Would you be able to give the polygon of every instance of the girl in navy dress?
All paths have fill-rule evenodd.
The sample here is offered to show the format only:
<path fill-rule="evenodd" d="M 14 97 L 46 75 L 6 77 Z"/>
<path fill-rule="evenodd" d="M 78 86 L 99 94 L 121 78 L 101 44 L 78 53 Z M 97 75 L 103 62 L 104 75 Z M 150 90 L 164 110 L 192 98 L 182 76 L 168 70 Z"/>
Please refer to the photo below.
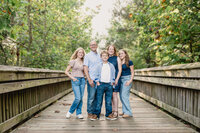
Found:
<path fill-rule="evenodd" d="M 114 118 L 118 118 L 118 92 L 120 92 L 121 81 L 120 78 L 122 70 L 122 66 L 120 58 L 117 56 L 117 52 L 115 47 L 114 45 L 110 45 L 107 47 L 108 55 L 109 53 L 109 57 L 108 61 L 114 65 L 116 72 L 115 70 L 115 75 L 116 79 L 115 80 L 115 84 L 113 88 L 112 104 L 112 115 Z"/>

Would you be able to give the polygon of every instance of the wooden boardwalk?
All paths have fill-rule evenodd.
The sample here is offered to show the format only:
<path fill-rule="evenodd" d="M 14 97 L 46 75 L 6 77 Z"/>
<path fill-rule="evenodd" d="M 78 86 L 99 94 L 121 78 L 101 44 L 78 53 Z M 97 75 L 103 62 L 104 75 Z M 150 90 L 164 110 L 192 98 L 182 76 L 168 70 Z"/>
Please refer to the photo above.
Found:
<path fill-rule="evenodd" d="M 76 119 L 75 113 L 70 119 L 65 119 L 65 115 L 69 108 L 73 100 L 73 93 L 71 93 L 56 102 L 52 105 L 48 107 L 44 110 L 31 119 L 26 122 L 14 130 L 13 133 L 69 133 L 74 133 L 78 132 L 85 133 L 91 133 L 96 132 L 94 133 L 107 132 L 109 133 L 114 132 L 120 132 L 124 133 L 129 132 L 129 133 L 136 132 L 149 132 L 153 133 L 158 132 L 181 132 L 179 133 L 188 132 L 186 133 L 196 132 L 196 131 L 165 113 L 142 99 L 132 94 L 130 99 L 131 101 L 131 105 L 133 112 L 133 117 L 128 119 L 120 118 L 114 121 L 106 120 L 103 115 L 105 112 L 105 108 L 102 109 L 102 116 L 100 120 L 95 121 L 91 121 L 87 118 L 86 107 L 87 99 L 87 95 L 86 97 L 87 92 L 85 91 L 83 110 L 84 119 L 80 120 Z M 118 111 L 121 112 L 121 103 Z"/>

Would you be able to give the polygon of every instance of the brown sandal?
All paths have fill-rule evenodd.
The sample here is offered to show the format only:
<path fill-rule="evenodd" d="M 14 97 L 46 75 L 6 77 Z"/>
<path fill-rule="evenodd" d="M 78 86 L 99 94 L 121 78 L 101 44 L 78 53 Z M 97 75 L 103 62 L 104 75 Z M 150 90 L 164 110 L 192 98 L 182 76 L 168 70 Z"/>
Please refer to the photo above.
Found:
<path fill-rule="evenodd" d="M 125 113 L 120 113 L 119 115 L 121 118 L 124 114 Z"/>

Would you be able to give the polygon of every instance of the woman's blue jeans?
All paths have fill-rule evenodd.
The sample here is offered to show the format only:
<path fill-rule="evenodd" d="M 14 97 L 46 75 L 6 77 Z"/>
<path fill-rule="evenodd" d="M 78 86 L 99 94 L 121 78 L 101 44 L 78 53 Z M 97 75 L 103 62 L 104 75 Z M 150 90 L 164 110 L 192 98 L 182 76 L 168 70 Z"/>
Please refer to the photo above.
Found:
<path fill-rule="evenodd" d="M 82 110 L 83 100 L 82 100 L 84 95 L 85 83 L 85 78 L 83 77 L 74 77 L 78 80 L 76 81 L 71 80 L 73 92 L 74 92 L 75 98 L 70 108 L 69 112 L 72 114 L 73 114 L 76 109 L 76 115 L 82 114 Z"/>
<path fill-rule="evenodd" d="M 127 75 L 129 76 L 121 76 L 121 83 L 120 94 L 119 92 L 120 96 L 120 99 L 122 103 L 122 109 L 123 113 L 127 115 L 132 116 L 132 112 L 129 99 L 130 94 L 130 90 L 132 86 L 132 83 L 128 86 L 125 85 L 127 81 L 129 81 L 131 79 L 131 75 Z"/>

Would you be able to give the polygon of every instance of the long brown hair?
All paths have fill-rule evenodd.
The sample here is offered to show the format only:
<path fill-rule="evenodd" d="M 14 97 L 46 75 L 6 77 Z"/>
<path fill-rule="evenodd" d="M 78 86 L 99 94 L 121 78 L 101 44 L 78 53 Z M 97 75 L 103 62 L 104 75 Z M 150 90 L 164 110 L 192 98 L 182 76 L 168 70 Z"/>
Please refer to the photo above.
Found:
<path fill-rule="evenodd" d="M 83 61 L 85 54 L 85 50 L 83 48 L 79 47 L 79 49 L 78 47 L 72 55 L 70 59 L 70 60 L 74 60 L 77 59 L 78 56 L 77 55 L 80 50 L 83 50 L 83 54 L 84 54 L 82 59 L 81 60 Z"/>
<path fill-rule="evenodd" d="M 111 46 L 112 47 L 114 48 L 114 52 L 113 56 L 117 56 L 117 52 L 116 47 L 112 44 L 113 45 L 109 45 L 107 48 L 107 52 Z"/>
<path fill-rule="evenodd" d="M 119 53 L 121 51 L 125 53 L 125 63 L 128 68 L 129 66 L 129 61 L 130 59 L 127 51 L 123 49 L 121 49 L 120 51 L 119 49 Z M 119 55 L 118 54 L 118 56 L 119 56 Z"/>

